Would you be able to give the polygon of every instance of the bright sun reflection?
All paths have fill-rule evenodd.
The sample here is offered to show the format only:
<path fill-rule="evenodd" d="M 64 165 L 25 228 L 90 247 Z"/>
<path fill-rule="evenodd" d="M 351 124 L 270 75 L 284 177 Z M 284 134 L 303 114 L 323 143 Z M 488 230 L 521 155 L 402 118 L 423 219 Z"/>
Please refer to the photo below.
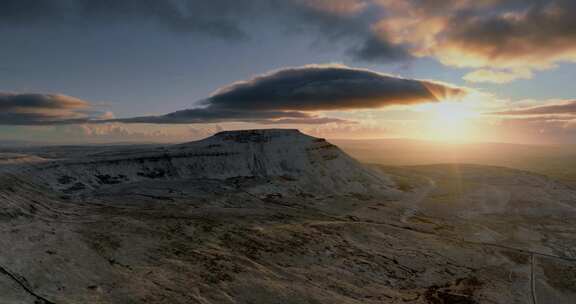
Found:
<path fill-rule="evenodd" d="M 442 141 L 457 142 L 470 140 L 472 135 L 471 122 L 479 114 L 472 109 L 471 105 L 465 102 L 451 101 L 443 101 L 443 102 L 425 105 L 422 109 L 426 112 L 430 113 L 430 117 L 425 136 L 428 139 Z"/>

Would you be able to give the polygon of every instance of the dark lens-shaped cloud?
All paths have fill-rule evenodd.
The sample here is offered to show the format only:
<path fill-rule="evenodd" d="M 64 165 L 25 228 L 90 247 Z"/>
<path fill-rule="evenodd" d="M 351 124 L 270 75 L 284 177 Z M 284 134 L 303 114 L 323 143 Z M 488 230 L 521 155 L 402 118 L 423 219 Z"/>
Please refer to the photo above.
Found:
<path fill-rule="evenodd" d="M 240 109 L 289 110 L 312 111 L 363 109 L 373 109 L 393 105 L 407 105 L 428 102 L 433 102 L 460 96 L 465 93 L 463 89 L 435 82 L 402 78 L 362 69 L 356 69 L 343 66 L 316 66 L 312 65 L 296 68 L 287 68 L 222 88 L 205 101 L 211 108 Z"/>
<path fill-rule="evenodd" d="M 29 93 L 25 94 L 5 93 L 0 92 L 0 111 L 21 111 L 38 109 L 47 110 L 67 110 L 87 108 L 90 105 L 86 101 L 64 95 L 54 94 L 39 94 Z"/>
<path fill-rule="evenodd" d="M 59 94 L 30 94 L 0 93 L 0 125 L 44 125 L 74 123 L 78 123 L 99 118 L 106 118 L 107 114 L 97 111 L 90 110 L 90 104 L 83 100 L 68 96 Z"/>
<path fill-rule="evenodd" d="M 295 68 L 287 68 L 256 77 L 246 81 L 238 82 L 222 88 L 201 103 L 201 108 L 184 110 L 161 116 L 140 117 L 114 120 L 119 122 L 132 123 L 199 123 L 235 121 L 270 123 L 319 123 L 334 122 L 339 120 L 323 118 L 313 113 L 323 111 L 375 109 L 396 105 L 409 105 L 430 102 L 437 102 L 446 99 L 456 99 L 467 93 L 465 89 L 455 87 L 435 82 L 402 78 L 366 70 L 333 65 L 312 65 Z"/>

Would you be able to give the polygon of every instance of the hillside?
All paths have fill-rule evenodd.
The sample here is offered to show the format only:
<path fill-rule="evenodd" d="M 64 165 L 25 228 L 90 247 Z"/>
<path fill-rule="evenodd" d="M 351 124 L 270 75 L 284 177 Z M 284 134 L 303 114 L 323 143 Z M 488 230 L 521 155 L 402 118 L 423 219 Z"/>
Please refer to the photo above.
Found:
<path fill-rule="evenodd" d="M 77 146 L 69 158 L 52 159 L 29 155 L 4 155 L 0 167 L 0 246 L 0 303 L 355 303 L 573 303 L 576 294 L 574 238 L 576 189 L 543 175 L 499 167 L 477 166 L 365 167 L 328 142 L 290 130 L 224 132 L 198 142 L 158 147 L 145 146 L 91 151 L 89 147 L 82 158 Z"/>

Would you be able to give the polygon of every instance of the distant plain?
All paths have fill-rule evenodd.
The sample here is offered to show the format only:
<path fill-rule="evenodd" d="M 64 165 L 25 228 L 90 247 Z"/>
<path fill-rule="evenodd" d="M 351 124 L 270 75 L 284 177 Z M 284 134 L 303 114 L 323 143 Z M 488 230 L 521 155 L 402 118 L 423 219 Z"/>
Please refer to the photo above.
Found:
<path fill-rule="evenodd" d="M 369 139 L 365 140 L 331 140 L 352 156 L 364 163 L 392 166 L 411 166 L 437 164 L 471 164 L 497 166 L 529 171 L 545 175 L 566 182 L 576 182 L 576 145 L 538 145 L 495 143 L 447 143 L 431 141 L 423 141 L 404 139 Z"/>

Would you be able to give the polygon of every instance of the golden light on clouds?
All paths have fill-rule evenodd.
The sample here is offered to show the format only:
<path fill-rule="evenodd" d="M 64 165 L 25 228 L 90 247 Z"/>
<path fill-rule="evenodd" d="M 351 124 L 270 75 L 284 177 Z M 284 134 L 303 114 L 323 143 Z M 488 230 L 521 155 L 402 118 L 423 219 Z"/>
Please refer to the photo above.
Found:
<path fill-rule="evenodd" d="M 552 69 L 562 62 L 576 62 L 576 45 L 573 32 L 569 30 L 575 26 L 573 13 L 576 6 L 573 1 L 567 0 L 552 1 L 536 5 L 529 1 L 519 2 L 517 7 L 507 6 L 506 1 L 496 0 L 474 1 L 465 0 L 451 1 L 406 1 L 376 0 L 389 14 L 373 26 L 375 33 L 386 33 L 381 37 L 394 44 L 404 46 L 413 56 L 434 58 L 443 64 L 451 67 L 477 69 L 465 75 L 465 80 L 475 82 L 507 83 L 519 79 L 530 79 L 536 71 Z"/>
<path fill-rule="evenodd" d="M 532 79 L 533 73 L 530 69 L 520 68 L 517 69 L 496 71 L 497 70 L 485 69 L 480 69 L 469 73 L 464 76 L 464 79 L 471 82 L 487 82 L 501 84 L 509 83 L 515 80 L 520 79 Z"/>
<path fill-rule="evenodd" d="M 316 10 L 324 12 L 342 16 L 351 16 L 358 13 L 363 10 L 366 6 L 366 2 L 359 0 L 298 0 L 300 3 Z"/>

